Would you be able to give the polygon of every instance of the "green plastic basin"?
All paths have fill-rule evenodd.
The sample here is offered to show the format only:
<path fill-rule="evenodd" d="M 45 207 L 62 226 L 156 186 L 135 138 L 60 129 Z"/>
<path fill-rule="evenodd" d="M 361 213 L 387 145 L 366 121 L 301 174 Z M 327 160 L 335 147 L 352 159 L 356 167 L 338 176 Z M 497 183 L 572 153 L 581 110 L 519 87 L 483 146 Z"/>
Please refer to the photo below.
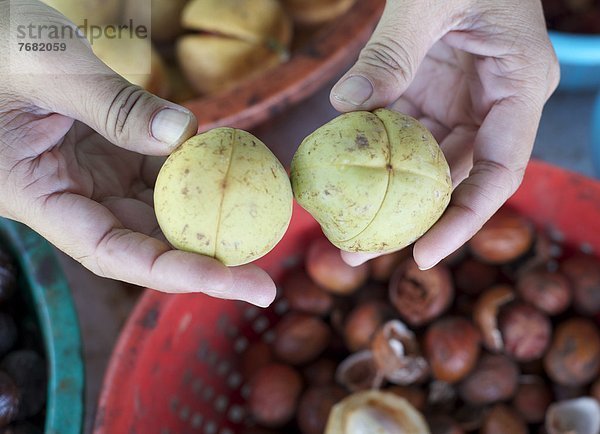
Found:
<path fill-rule="evenodd" d="M 45 434 L 81 434 L 84 411 L 84 369 L 79 326 L 73 302 L 68 284 L 52 248 L 48 242 L 32 230 L 23 225 L 10 220 L 0 218 L 0 237 L 15 259 L 19 267 L 19 290 L 27 292 L 27 299 L 32 300 L 35 313 L 43 336 L 45 356 L 48 366 L 48 381 Z"/>

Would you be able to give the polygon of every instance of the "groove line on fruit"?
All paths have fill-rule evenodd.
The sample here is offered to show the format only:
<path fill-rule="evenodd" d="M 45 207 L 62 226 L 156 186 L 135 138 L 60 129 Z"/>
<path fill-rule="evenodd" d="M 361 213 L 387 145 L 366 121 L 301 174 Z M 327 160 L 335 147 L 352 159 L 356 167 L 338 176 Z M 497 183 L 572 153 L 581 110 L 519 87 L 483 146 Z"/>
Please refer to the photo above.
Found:
<path fill-rule="evenodd" d="M 232 165 L 235 148 L 236 136 L 236 130 L 231 128 L 231 151 L 229 157 L 228 165 L 223 180 L 223 190 L 218 210 L 218 214 L 217 227 L 215 232 L 215 236 L 214 251 L 212 256 L 218 259 L 217 255 L 217 251 L 221 226 L 221 221 L 223 206 L 225 199 L 226 192 L 228 185 L 228 179 L 229 175 Z"/>
<path fill-rule="evenodd" d="M 373 216 L 364 228 L 356 234 L 348 239 L 339 241 L 337 242 L 348 242 L 360 236 L 369 228 L 380 212 L 387 197 L 388 193 L 390 189 L 391 181 L 394 170 L 391 165 L 392 159 L 392 147 L 390 141 L 390 135 L 386 127 L 385 123 L 378 118 L 382 125 L 386 133 L 388 152 L 386 166 L 381 169 L 386 169 L 387 176 L 387 180 L 386 189 L 382 199 L 377 210 L 373 215 Z"/>

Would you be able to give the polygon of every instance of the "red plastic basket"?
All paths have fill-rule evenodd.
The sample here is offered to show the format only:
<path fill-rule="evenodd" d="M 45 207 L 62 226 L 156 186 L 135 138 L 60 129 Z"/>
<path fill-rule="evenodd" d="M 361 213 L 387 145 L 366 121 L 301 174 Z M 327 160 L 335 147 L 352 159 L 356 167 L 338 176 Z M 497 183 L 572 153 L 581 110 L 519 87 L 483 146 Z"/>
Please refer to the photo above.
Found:
<path fill-rule="evenodd" d="M 272 338 L 271 327 L 286 308 L 284 301 L 276 302 L 269 310 L 261 310 L 242 303 L 219 300 L 200 295 L 169 295 L 147 290 L 126 325 L 113 354 L 105 379 L 95 423 L 95 434 L 119 434 L 123 433 L 166 434 L 202 433 L 207 434 L 235 434 L 243 432 L 245 416 L 244 401 L 247 391 L 236 365 L 239 354 L 254 340 Z M 600 251 L 600 183 L 540 162 L 531 162 L 522 186 L 508 204 L 530 218 L 539 226 L 563 237 L 566 243 L 589 250 Z M 300 261 L 309 241 L 320 234 L 319 225 L 305 212 L 296 206 L 290 230 L 276 249 L 258 262 L 277 280 L 286 269 Z"/>

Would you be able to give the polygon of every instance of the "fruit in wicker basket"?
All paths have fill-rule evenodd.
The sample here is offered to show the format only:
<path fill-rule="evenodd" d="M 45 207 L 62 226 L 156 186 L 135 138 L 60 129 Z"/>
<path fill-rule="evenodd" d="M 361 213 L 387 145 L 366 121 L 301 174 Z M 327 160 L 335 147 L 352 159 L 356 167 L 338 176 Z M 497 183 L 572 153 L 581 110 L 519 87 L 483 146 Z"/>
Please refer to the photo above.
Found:
<path fill-rule="evenodd" d="M 119 20 L 120 6 L 120 0 L 41 0 L 45 3 L 59 11 L 77 25 L 83 25 L 85 19 L 90 24 L 97 25 L 114 24 Z"/>
<path fill-rule="evenodd" d="M 243 80 L 262 72 L 286 59 L 292 35 L 291 21 L 278 0 L 255 0 L 249 1 L 229 0 L 192 0 L 184 8 L 181 19 L 183 28 L 190 32 L 177 40 L 177 54 L 180 66 L 191 84 L 200 93 L 211 93 L 231 87 Z"/>
<path fill-rule="evenodd" d="M 230 266 L 251 262 L 269 252 L 282 237 L 290 222 L 292 209 L 292 193 L 286 172 L 277 159 L 260 140 L 245 131 L 228 128 L 218 128 L 191 138 L 172 153 L 161 169 L 156 182 L 154 195 L 155 211 L 160 226 L 168 240 L 177 248 L 213 257 Z"/>
<path fill-rule="evenodd" d="M 167 42 L 172 41 L 183 32 L 181 24 L 181 14 L 188 0 L 149 0 L 125 0 L 122 21 L 133 19 L 135 23 L 151 23 L 151 35 L 153 40 L 163 42 Z"/>
<path fill-rule="evenodd" d="M 300 24 L 307 25 L 316 25 L 331 20 L 347 11 L 354 4 L 356 0 L 283 0 L 284 5 L 294 20 Z"/>
<path fill-rule="evenodd" d="M 388 252 L 400 249 L 412 243 L 430 228 L 442 214 L 449 202 L 452 186 L 448 164 L 431 133 L 414 118 L 386 109 L 379 109 L 372 112 L 360 111 L 342 115 L 315 131 L 302 142 L 292 161 L 291 176 L 294 193 L 300 205 L 314 216 L 331 242 L 342 250 L 370 252 Z"/>
<path fill-rule="evenodd" d="M 112 69 L 132 83 L 141 87 L 163 98 L 168 97 L 170 92 L 166 68 L 160 55 L 153 47 L 149 39 L 144 39 L 135 37 L 109 38 L 104 31 L 101 37 L 93 39 L 92 45 L 93 53 Z"/>

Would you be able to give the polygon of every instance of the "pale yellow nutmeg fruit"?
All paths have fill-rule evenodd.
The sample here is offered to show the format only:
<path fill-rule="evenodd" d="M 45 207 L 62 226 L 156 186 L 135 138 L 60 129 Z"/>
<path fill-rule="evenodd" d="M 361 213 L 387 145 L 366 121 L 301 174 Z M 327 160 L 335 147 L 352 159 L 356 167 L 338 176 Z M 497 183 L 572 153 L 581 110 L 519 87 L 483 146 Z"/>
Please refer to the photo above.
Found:
<path fill-rule="evenodd" d="M 184 29 L 198 33 L 186 34 L 178 39 L 177 46 L 178 61 L 185 75 L 195 90 L 203 94 L 208 94 L 233 87 L 241 81 L 255 76 L 287 59 L 292 35 L 292 22 L 278 0 L 192 0 L 186 6 L 182 15 L 182 25 Z"/>
<path fill-rule="evenodd" d="M 114 24 L 118 22 L 121 10 L 121 0 L 43 0 L 41 1 L 57 10 L 78 26 L 82 26 L 85 19 L 89 25 L 99 25 Z"/>
<path fill-rule="evenodd" d="M 342 115 L 317 130 L 302 142 L 292 161 L 291 180 L 296 199 L 320 224 L 326 237 L 340 249 L 351 252 L 386 253 L 404 248 L 418 239 L 440 218 L 450 201 L 452 186 L 449 167 L 441 150 L 431 133 L 414 118 L 386 109 L 378 109 L 373 112 L 359 111 Z"/>
<path fill-rule="evenodd" d="M 175 40 L 183 31 L 181 24 L 181 14 L 188 0 L 125 0 L 122 21 L 125 22 L 130 19 L 137 23 L 150 23 L 152 40 L 158 42 L 170 42 Z"/>
<path fill-rule="evenodd" d="M 348 11 L 354 4 L 357 0 L 283 0 L 283 4 L 290 14 L 296 23 L 303 25 L 318 25 L 332 20 Z"/>
<path fill-rule="evenodd" d="M 170 155 L 159 172 L 154 191 L 155 211 L 159 225 L 169 242 L 176 248 L 212 257 L 229 266 L 246 264 L 266 254 L 281 240 L 291 220 L 293 197 L 288 176 L 280 162 L 260 140 L 245 131 L 229 128 L 217 128 L 189 139 Z"/>
<path fill-rule="evenodd" d="M 160 55 L 154 48 L 149 38 L 130 37 L 128 33 L 117 38 L 108 38 L 104 31 L 101 36 L 92 40 L 92 49 L 95 55 L 113 70 L 133 84 L 137 85 L 162 98 L 168 98 L 170 94 L 170 84 L 164 63 Z"/>

